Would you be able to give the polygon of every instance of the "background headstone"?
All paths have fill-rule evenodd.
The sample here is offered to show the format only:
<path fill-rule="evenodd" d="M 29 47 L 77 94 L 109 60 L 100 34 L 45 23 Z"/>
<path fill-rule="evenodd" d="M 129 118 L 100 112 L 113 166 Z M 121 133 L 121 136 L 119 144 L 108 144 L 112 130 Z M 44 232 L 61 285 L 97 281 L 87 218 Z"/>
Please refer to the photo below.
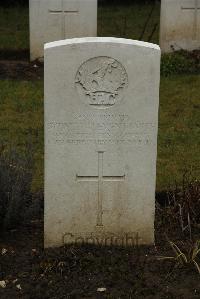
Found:
<path fill-rule="evenodd" d="M 188 50 L 192 50 L 200 48 L 200 0 L 161 0 L 161 13 L 160 36 L 160 44 L 162 52 L 170 52 L 174 50 L 182 50 L 180 49 Z"/>
<path fill-rule="evenodd" d="M 156 45 L 124 39 L 110 38 L 83 38 L 54 42 L 45 45 L 45 247 L 56 246 L 78 241 L 115 244 L 119 241 L 123 245 L 134 242 L 139 238 L 139 244 L 152 244 L 154 240 L 154 216 L 158 119 L 160 64 L 160 48 Z"/>
<path fill-rule="evenodd" d="M 78 37 L 97 36 L 97 0 L 29 0 L 30 22 L 30 52 L 31 60 L 42 59 L 44 54 L 44 43 L 69 38 Z"/>

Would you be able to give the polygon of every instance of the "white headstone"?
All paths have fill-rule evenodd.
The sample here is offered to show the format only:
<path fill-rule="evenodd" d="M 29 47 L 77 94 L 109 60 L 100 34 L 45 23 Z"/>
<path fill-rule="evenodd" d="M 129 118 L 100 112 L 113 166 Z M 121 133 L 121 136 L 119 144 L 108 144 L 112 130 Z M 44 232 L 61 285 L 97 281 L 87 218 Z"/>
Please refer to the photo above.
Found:
<path fill-rule="evenodd" d="M 80 37 L 97 36 L 97 0 L 29 0 L 30 24 L 30 56 L 31 60 L 39 59 L 43 59 L 44 53 L 44 43 L 60 40 L 68 38 Z"/>
<path fill-rule="evenodd" d="M 156 45 L 131 40 L 112 38 L 80 38 L 45 44 L 45 247 L 57 246 L 78 241 L 102 243 L 106 245 L 120 243 L 124 244 L 136 242 L 143 244 L 152 244 L 154 240 L 154 216 L 158 119 L 160 64 L 160 48 Z"/>
<path fill-rule="evenodd" d="M 176 51 L 181 49 L 188 50 L 200 49 L 200 0 L 161 0 L 161 13 L 160 36 L 160 44 L 162 52 L 170 52 L 174 50 Z"/>

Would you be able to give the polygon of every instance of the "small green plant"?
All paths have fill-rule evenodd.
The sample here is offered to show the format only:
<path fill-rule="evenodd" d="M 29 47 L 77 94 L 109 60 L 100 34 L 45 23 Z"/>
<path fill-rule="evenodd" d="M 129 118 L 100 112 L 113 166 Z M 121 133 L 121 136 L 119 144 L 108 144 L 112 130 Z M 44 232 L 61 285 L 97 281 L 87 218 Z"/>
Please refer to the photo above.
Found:
<path fill-rule="evenodd" d="M 161 66 L 161 74 L 166 77 L 167 76 L 181 74 L 191 74 L 200 73 L 200 60 L 199 53 L 194 51 L 195 52 L 188 52 L 183 50 L 171 53 L 162 55 Z"/>
<path fill-rule="evenodd" d="M 200 240 L 198 240 L 191 246 L 190 246 L 188 251 L 189 252 L 185 253 L 174 243 L 175 242 L 169 241 L 169 243 L 174 252 L 175 256 L 163 256 L 157 258 L 160 260 L 172 260 L 175 262 L 175 266 L 181 265 L 186 266 L 193 264 L 197 270 L 200 275 L 200 266 L 197 259 L 199 258 L 200 252 Z"/>

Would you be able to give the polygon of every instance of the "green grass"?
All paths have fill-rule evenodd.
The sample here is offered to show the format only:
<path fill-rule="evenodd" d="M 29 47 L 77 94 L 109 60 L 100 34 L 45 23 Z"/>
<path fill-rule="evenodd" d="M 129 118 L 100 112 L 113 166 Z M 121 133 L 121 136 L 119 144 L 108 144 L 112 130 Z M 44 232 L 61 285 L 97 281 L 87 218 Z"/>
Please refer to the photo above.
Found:
<path fill-rule="evenodd" d="M 23 50 L 29 48 L 29 23 L 28 8 L 24 7 L 20 7 L 4 8 L 0 7 L 0 50 L 10 49 L 13 50 Z"/>
<path fill-rule="evenodd" d="M 200 97 L 200 75 L 185 75 L 183 76 L 172 76 L 165 78 L 161 77 L 160 102 L 160 110 L 158 148 L 157 177 L 157 190 L 166 190 L 170 184 L 172 184 L 176 181 L 181 182 L 184 172 L 192 168 L 192 172 L 196 177 L 200 177 L 200 155 L 199 151 L 200 145 L 200 125 L 199 121 L 200 117 L 200 105 L 199 101 Z M 0 132 L 0 143 L 8 148 L 15 148 L 20 152 L 24 150 L 27 146 L 31 144 L 34 154 L 35 165 L 34 170 L 33 190 L 38 191 L 43 188 L 43 81 L 16 81 L 6 80 L 0 82 Z"/>
<path fill-rule="evenodd" d="M 112 36 L 136 39 L 140 37 L 149 14 L 152 8 L 152 4 L 139 5 L 135 4 L 127 7 L 118 5 L 98 8 L 98 36 Z M 24 50 L 29 48 L 29 22 L 28 7 L 18 7 L 6 8 L 0 7 L 0 50 Z M 160 6 L 157 4 L 150 19 L 146 30 L 143 36 L 142 40 L 147 41 L 152 34 L 155 24 L 157 24 L 156 29 L 150 41 L 158 44 L 159 20 Z"/>
<path fill-rule="evenodd" d="M 176 179 L 179 183 L 183 177 L 183 174 L 187 171 L 191 171 L 193 176 L 197 178 L 200 178 L 200 116 L 200 75 L 184 75 L 180 76 L 171 76 L 167 78 L 161 78 L 160 99 L 159 124 L 158 151 L 157 174 L 157 189 L 160 190 L 167 189 L 170 184 L 174 184 Z"/>
<path fill-rule="evenodd" d="M 135 4 L 128 6 L 119 6 L 121 5 L 99 7 L 98 12 L 98 36 L 110 36 L 127 38 L 134 39 L 138 40 L 141 36 L 146 22 L 151 11 L 153 6 L 152 4 Z M 152 15 L 148 23 L 148 25 L 142 38 L 143 41 L 149 41 L 154 43 L 158 43 L 160 16 L 160 6 L 158 3 L 154 8 Z M 153 30 L 156 26 L 156 30 L 153 34 Z"/>
<path fill-rule="evenodd" d="M 33 187 L 34 191 L 38 191 L 43 188 L 43 115 L 43 81 L 24 81 L 0 80 L 0 146 L 5 150 L 15 150 L 19 153 L 26 152 L 27 147 L 31 148 L 34 154 L 34 162 Z"/>
<path fill-rule="evenodd" d="M 182 54 L 163 56 L 162 73 L 168 77 L 161 77 L 159 127 L 158 151 L 157 174 L 157 190 L 166 190 L 170 184 L 172 184 L 176 181 L 181 182 L 183 175 L 186 170 L 192 170 L 193 175 L 200 178 L 200 157 L 199 150 L 200 146 L 199 142 L 200 130 L 200 106 L 199 102 L 200 96 L 200 75 L 193 75 L 188 73 L 197 71 L 192 59 L 185 60 Z M 35 165 L 34 169 L 33 190 L 39 190 L 43 188 L 43 81 L 22 81 L 2 80 L 0 83 L 0 144 L 7 148 L 15 148 L 18 152 L 23 152 L 27 146 L 31 146 L 34 153 L 34 157 Z M 99 7 L 98 12 L 98 36 L 113 36 L 139 39 L 143 30 L 144 25 L 153 5 L 134 5 L 125 7 L 120 5 Z M 18 7 L 13 7 L 9 9 L 0 8 L 0 50 L 10 49 L 11 50 L 23 50 L 29 48 L 28 8 Z M 157 23 L 156 29 L 150 41 L 158 44 L 159 20 L 160 7 L 157 3 L 142 39 L 148 41 Z M 173 75 L 184 72 L 189 74 L 181 75 Z"/>

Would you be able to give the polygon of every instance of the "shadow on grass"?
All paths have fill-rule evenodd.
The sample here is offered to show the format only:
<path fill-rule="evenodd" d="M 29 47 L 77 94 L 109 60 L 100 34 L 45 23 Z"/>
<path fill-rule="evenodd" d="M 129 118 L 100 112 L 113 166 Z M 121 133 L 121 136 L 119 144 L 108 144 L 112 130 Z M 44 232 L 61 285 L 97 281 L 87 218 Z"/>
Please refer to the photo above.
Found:
<path fill-rule="evenodd" d="M 14 60 L 14 61 L 5 60 L 1 61 L 0 59 L 0 79 L 23 80 L 27 80 L 42 79 L 43 77 L 43 64 L 38 61 L 31 62 L 27 61 L 19 60 L 18 61 Z"/>
<path fill-rule="evenodd" d="M 24 60 L 26 61 L 30 59 L 30 51 L 29 49 L 25 49 L 21 50 L 23 49 L 18 50 L 10 49 L 0 49 L 0 60 Z"/>

